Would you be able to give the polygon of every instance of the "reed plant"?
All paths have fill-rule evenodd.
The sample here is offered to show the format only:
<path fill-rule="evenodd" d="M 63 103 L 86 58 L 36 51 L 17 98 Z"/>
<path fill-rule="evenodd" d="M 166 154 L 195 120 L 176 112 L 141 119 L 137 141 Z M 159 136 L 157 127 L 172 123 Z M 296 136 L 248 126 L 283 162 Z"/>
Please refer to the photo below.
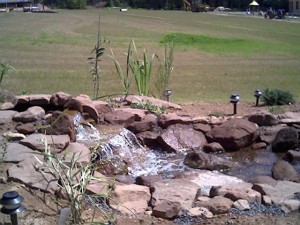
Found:
<path fill-rule="evenodd" d="M 3 62 L 5 61 L 3 60 L 0 65 L 0 86 L 1 86 L 4 76 L 9 72 L 16 69 L 14 69 L 14 68 L 7 63 Z"/>
<path fill-rule="evenodd" d="M 156 56 L 156 54 L 152 54 L 149 60 L 148 58 L 146 49 L 143 50 L 143 53 L 142 60 L 139 60 L 139 58 L 136 46 L 134 41 L 132 38 L 130 45 L 129 45 L 131 50 L 132 47 L 134 52 L 130 53 L 130 57 L 129 66 L 131 70 L 134 75 L 135 81 L 139 95 L 148 96 L 150 92 L 150 86 L 153 63 Z"/>
<path fill-rule="evenodd" d="M 174 68 L 173 66 L 174 54 L 174 43 L 172 42 L 165 44 L 164 54 L 164 58 L 162 59 L 161 59 L 158 57 L 159 62 L 158 71 L 155 78 L 155 86 L 158 93 L 158 95 L 160 99 L 164 99 L 165 98 L 165 94 L 164 93 L 167 88 L 169 88 L 169 84 L 170 76 Z"/>

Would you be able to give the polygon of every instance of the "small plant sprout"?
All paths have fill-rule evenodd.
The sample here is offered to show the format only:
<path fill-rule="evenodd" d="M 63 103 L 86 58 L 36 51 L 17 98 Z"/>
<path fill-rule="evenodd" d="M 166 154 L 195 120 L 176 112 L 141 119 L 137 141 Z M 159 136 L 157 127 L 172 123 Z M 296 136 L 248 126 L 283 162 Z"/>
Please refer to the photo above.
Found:
<path fill-rule="evenodd" d="M 0 86 L 1 86 L 4 76 L 8 73 L 13 70 L 15 70 L 15 68 L 14 68 L 7 63 L 3 62 L 5 61 L 3 60 L 0 65 Z"/>

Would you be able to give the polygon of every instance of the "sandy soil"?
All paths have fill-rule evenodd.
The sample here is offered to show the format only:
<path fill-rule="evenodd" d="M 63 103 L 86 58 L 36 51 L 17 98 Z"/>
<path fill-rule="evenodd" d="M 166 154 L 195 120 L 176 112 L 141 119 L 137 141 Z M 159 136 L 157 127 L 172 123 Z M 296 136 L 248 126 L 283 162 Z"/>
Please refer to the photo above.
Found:
<path fill-rule="evenodd" d="M 52 225 L 58 223 L 60 209 L 66 206 L 66 202 L 56 199 L 52 196 L 41 192 L 37 190 L 31 190 L 24 185 L 16 182 L 0 182 L 0 193 L 14 190 L 24 197 L 24 204 L 26 207 L 26 211 L 18 215 L 19 220 L 19 224 L 29 225 L 33 224 L 38 225 Z M 176 223 L 179 224 L 232 224 L 278 225 L 300 225 L 300 212 L 295 212 L 284 216 L 275 216 L 262 214 L 258 214 L 254 216 L 242 216 L 230 214 L 220 215 L 210 219 L 201 219 L 194 223 Z M 229 103 L 215 103 L 211 104 L 205 103 L 199 103 L 195 104 L 183 104 L 181 114 L 200 115 L 206 115 L 218 113 L 219 114 L 230 115 L 233 111 L 232 105 Z M 155 218 L 145 214 L 130 218 L 123 216 L 117 216 L 118 220 L 117 224 L 121 225 L 148 224 L 175 224 L 171 221 Z M 255 107 L 250 104 L 238 104 L 238 115 L 245 115 L 258 110 L 267 110 L 267 107 Z M 0 163 L 0 180 L 6 180 L 6 172 L 10 165 L 8 164 Z M 13 123 L 0 126 L 0 134 L 9 130 L 13 131 L 16 124 Z M 10 219 L 8 215 L 0 214 L 0 225 L 9 224 Z M 299 103 L 292 106 L 286 106 L 284 110 L 296 111 L 300 110 Z M 86 210 L 84 214 L 86 218 L 91 218 L 91 213 L 92 211 L 90 206 L 86 206 Z M 97 217 L 101 217 L 99 213 L 96 213 Z"/>

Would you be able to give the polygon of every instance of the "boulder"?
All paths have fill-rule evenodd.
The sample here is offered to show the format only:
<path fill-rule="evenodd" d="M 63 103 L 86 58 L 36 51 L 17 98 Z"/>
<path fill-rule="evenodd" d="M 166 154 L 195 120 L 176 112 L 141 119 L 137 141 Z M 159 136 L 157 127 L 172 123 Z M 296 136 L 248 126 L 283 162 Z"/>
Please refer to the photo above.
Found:
<path fill-rule="evenodd" d="M 148 202 L 150 201 L 150 192 L 148 187 L 139 185 L 131 184 L 129 185 L 116 185 L 114 190 L 113 193 L 113 200 L 109 202 L 110 206 L 115 209 L 119 210 L 121 213 L 125 213 L 134 215 L 140 213 L 144 213 L 148 206 Z"/>
<path fill-rule="evenodd" d="M 169 152 L 177 152 L 181 150 L 182 149 L 193 148 L 197 148 L 201 147 L 205 144 L 207 143 L 205 136 L 200 132 L 193 129 L 191 126 L 179 124 L 175 124 L 168 127 L 163 133 L 163 134 L 158 137 L 158 142 Z"/>
<path fill-rule="evenodd" d="M 15 108 L 13 107 L 17 105 L 18 100 L 13 93 L 7 90 L 0 88 L 0 108 L 1 110 L 5 110 Z M 13 106 L 8 108 L 7 107 L 8 105 Z M 6 103 L 11 103 L 9 104 Z"/>
<path fill-rule="evenodd" d="M 250 210 L 250 206 L 248 201 L 243 199 L 240 199 L 238 200 L 233 203 L 233 207 L 234 207 L 242 211 L 246 210 Z"/>
<path fill-rule="evenodd" d="M 193 124 L 194 129 L 201 132 L 205 134 L 210 131 L 211 131 L 211 126 L 207 124 L 198 123 L 194 123 L 196 124 Z"/>
<path fill-rule="evenodd" d="M 57 111 L 55 111 L 51 116 L 46 119 L 47 124 L 52 125 L 50 126 L 44 130 L 42 130 L 42 133 L 45 133 L 45 131 L 47 135 L 63 135 L 65 134 L 69 136 L 71 142 L 75 142 L 76 140 L 76 133 L 75 126 L 73 120 L 73 118 L 67 114 L 63 112 Z"/>
<path fill-rule="evenodd" d="M 233 201 L 225 197 L 221 196 L 215 196 L 215 197 L 211 199 L 208 201 L 198 201 L 194 204 L 199 207 L 204 207 L 206 208 L 214 214 L 223 214 L 228 213 L 233 204 Z"/>
<path fill-rule="evenodd" d="M 91 99 L 90 100 L 89 96 L 81 94 L 74 99 L 80 102 L 82 106 L 83 112 L 87 113 L 91 119 L 92 118 L 94 121 L 98 122 L 99 116 L 99 114 Z"/>
<path fill-rule="evenodd" d="M 141 144 L 149 147 L 156 147 L 158 144 L 157 139 L 159 135 L 160 134 L 158 134 L 154 132 L 148 131 L 144 131 L 146 132 L 143 132 L 136 134 L 137 139 L 138 139 Z"/>
<path fill-rule="evenodd" d="M 35 106 L 28 108 L 26 111 L 15 114 L 13 118 L 14 121 L 26 123 L 30 122 L 34 122 L 44 117 L 45 115 L 45 110 L 39 106 Z"/>
<path fill-rule="evenodd" d="M 212 143 L 205 144 L 203 147 L 203 151 L 206 153 L 217 153 L 224 152 L 224 148 L 220 144 L 216 142 L 212 142 Z"/>
<path fill-rule="evenodd" d="M 298 133 L 296 129 L 291 127 L 287 127 L 282 129 L 278 132 L 274 141 L 272 145 L 272 150 L 275 152 L 286 152 L 289 150 L 293 150 L 299 147 Z"/>
<path fill-rule="evenodd" d="M 234 165 L 235 164 L 228 160 L 222 158 L 215 155 L 207 154 L 203 152 L 200 150 L 193 150 L 187 154 L 184 160 L 184 164 L 192 168 L 198 169 L 217 170 L 228 169 L 234 166 Z"/>
<path fill-rule="evenodd" d="M 300 112 L 286 112 L 278 116 L 279 120 L 280 123 L 289 124 L 300 124 Z"/>
<path fill-rule="evenodd" d="M 0 109 L 0 125 L 12 122 L 13 121 L 13 117 L 19 112 L 11 110 L 1 111 Z"/>
<path fill-rule="evenodd" d="M 82 104 L 79 100 L 73 99 L 68 100 L 64 105 L 63 108 L 66 109 L 73 111 L 77 111 L 78 112 L 83 113 L 83 108 Z"/>
<path fill-rule="evenodd" d="M 33 106 L 46 106 L 50 104 L 51 95 L 47 94 L 33 94 L 29 95 L 29 104 Z"/>
<path fill-rule="evenodd" d="M 165 202 L 160 204 L 159 204 L 154 207 L 153 209 L 152 216 L 153 216 L 166 219 L 172 219 L 178 216 L 181 211 L 181 207 L 180 203 L 176 202 Z"/>
<path fill-rule="evenodd" d="M 153 125 L 153 121 L 148 120 L 145 120 L 141 121 L 135 121 L 128 126 L 126 128 L 132 132 L 136 134 L 137 133 L 138 133 L 151 130 Z"/>
<path fill-rule="evenodd" d="M 192 119 L 188 116 L 180 116 L 175 113 L 166 113 L 168 114 L 164 114 L 160 115 L 158 122 L 158 125 L 162 127 L 162 128 L 166 128 L 171 125 L 180 124 L 190 124 L 192 123 Z"/>
<path fill-rule="evenodd" d="M 71 162 L 72 157 L 73 159 L 73 155 L 77 163 L 82 164 L 86 164 L 90 162 L 91 160 L 91 152 L 89 149 L 89 148 L 82 144 L 75 142 L 73 143 L 69 143 L 69 144 L 65 151 L 61 152 L 59 155 L 64 157 L 65 163 L 69 165 Z"/>
<path fill-rule="evenodd" d="M 63 107 L 66 103 L 72 99 L 72 96 L 71 95 L 64 92 L 59 92 L 55 93 L 51 96 L 50 101 L 51 104 L 56 107 Z"/>
<path fill-rule="evenodd" d="M 281 204 L 287 199 L 294 199 L 294 193 L 295 193 L 299 192 L 300 188 L 300 183 L 296 183 L 289 181 L 278 181 L 275 187 L 267 184 L 255 184 L 252 188 L 258 191 L 263 195 L 265 195 L 269 196 L 274 204 Z"/>
<path fill-rule="evenodd" d="M 271 177 L 269 176 L 254 176 L 256 177 L 252 177 L 249 181 L 250 183 L 255 184 L 257 183 L 262 184 L 267 184 L 273 186 L 275 186 L 277 183 L 277 181 Z"/>
<path fill-rule="evenodd" d="M 192 217 L 199 217 L 205 219 L 209 219 L 213 218 L 213 213 L 206 208 L 202 207 L 195 207 L 193 208 L 188 211 L 188 215 Z"/>
<path fill-rule="evenodd" d="M 296 161 L 300 161 L 300 151 L 290 150 L 286 153 L 285 157 L 287 160 L 292 162 Z"/>
<path fill-rule="evenodd" d="M 298 174 L 297 172 L 291 164 L 284 160 L 281 160 L 281 159 L 274 163 L 274 164 L 272 168 L 272 177 L 277 180 L 290 180 L 296 177 Z"/>
<path fill-rule="evenodd" d="M 162 177 L 158 175 L 148 175 L 146 176 L 138 176 L 136 179 L 136 184 L 150 187 L 157 181 L 162 180 Z"/>
<path fill-rule="evenodd" d="M 96 100 L 92 102 L 94 103 L 93 104 L 97 110 L 99 115 L 104 114 L 110 112 L 112 112 L 112 109 L 109 104 L 105 101 Z"/>
<path fill-rule="evenodd" d="M 30 98 L 29 100 L 29 95 L 20 95 L 15 97 L 17 97 L 17 105 L 24 104 L 29 104 Z"/>
<path fill-rule="evenodd" d="M 259 126 L 273 126 L 278 124 L 278 120 L 274 115 L 270 113 L 265 111 L 260 111 L 262 112 L 257 112 L 246 116 L 245 118 L 249 120 L 251 122 L 255 123 Z"/>
<path fill-rule="evenodd" d="M 206 134 L 206 136 L 210 142 L 216 142 L 220 143 L 223 147 L 224 149 L 229 150 L 238 150 L 242 148 L 246 147 L 252 144 L 256 139 L 258 135 L 257 128 L 255 124 L 244 119 L 231 119 L 222 124 L 223 125 L 213 127 L 211 131 Z"/>
<path fill-rule="evenodd" d="M 104 120 L 109 123 L 112 124 L 118 124 L 128 126 L 133 123 L 135 116 L 134 114 L 128 112 L 122 111 L 112 111 L 114 112 L 109 112 L 104 115 Z"/>
<path fill-rule="evenodd" d="M 149 112 L 150 111 L 142 109 L 128 108 L 117 108 L 113 110 L 116 111 L 121 111 L 130 113 L 134 115 L 134 121 L 142 121 Z"/>
<path fill-rule="evenodd" d="M 242 199 L 246 200 L 250 202 L 254 202 L 261 203 L 261 194 L 258 192 L 252 189 L 252 184 L 248 183 L 240 183 L 242 184 L 228 185 L 216 186 L 212 187 L 211 191 L 210 192 L 211 197 L 219 196 L 223 196 L 232 200 L 232 201 L 236 201 L 240 199 Z"/>
<path fill-rule="evenodd" d="M 35 132 L 36 128 L 32 123 L 27 123 L 23 124 L 16 126 L 16 130 L 21 133 L 26 135 L 31 134 Z"/>
<path fill-rule="evenodd" d="M 288 127 L 284 124 L 280 124 L 278 125 L 267 127 L 260 127 L 259 130 L 259 140 L 268 144 L 272 144 L 274 141 L 278 132 L 282 129 Z"/>

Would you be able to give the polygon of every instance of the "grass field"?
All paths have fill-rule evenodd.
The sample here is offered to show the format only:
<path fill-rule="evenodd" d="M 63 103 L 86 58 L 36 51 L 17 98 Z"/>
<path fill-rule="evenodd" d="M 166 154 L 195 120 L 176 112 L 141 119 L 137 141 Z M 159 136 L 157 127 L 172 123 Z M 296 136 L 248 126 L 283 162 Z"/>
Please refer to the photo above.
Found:
<path fill-rule="evenodd" d="M 101 14 L 101 34 L 111 42 L 105 45 L 107 55 L 111 47 L 120 61 L 125 63 L 125 55 L 130 39 L 134 37 L 139 53 L 146 49 L 148 54 L 157 53 L 162 56 L 164 47 L 162 43 L 172 40 L 176 45 L 175 49 L 174 70 L 171 76 L 170 88 L 174 91 L 171 100 L 178 103 L 189 102 L 227 102 L 232 92 L 240 93 L 241 101 L 254 102 L 253 93 L 255 89 L 276 88 L 290 91 L 300 101 L 300 23 L 289 21 L 269 20 L 257 17 L 249 17 L 242 15 L 222 15 L 176 11 L 157 11 L 133 10 L 123 13 L 116 9 L 89 9 L 72 11 L 60 10 L 58 14 L 0 13 L 0 61 L 4 60 L 18 70 L 5 76 L 2 86 L 17 94 L 26 92 L 35 93 L 53 93 L 57 91 L 62 91 L 75 95 L 82 93 L 92 96 L 93 86 L 87 59 L 96 42 L 98 14 Z M 106 55 L 101 60 L 102 72 L 101 95 L 117 94 L 122 93 L 121 83 L 117 75 L 111 58 Z M 130 93 L 136 93 L 133 81 Z"/>

